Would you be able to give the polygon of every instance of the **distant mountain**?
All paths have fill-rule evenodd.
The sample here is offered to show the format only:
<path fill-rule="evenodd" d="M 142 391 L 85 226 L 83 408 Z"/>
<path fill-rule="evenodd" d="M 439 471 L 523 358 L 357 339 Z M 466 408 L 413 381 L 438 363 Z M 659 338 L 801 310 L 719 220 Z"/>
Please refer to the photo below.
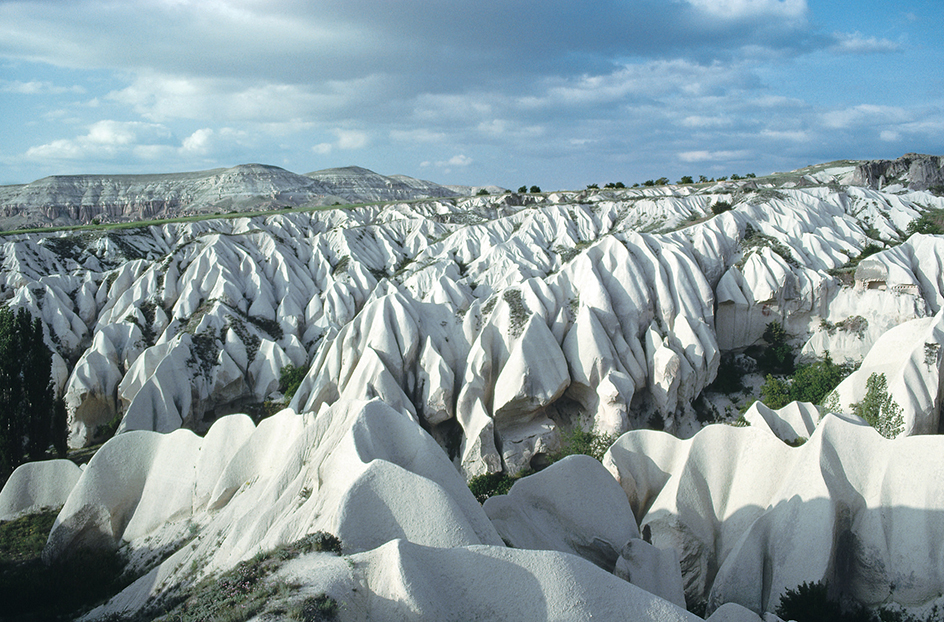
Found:
<path fill-rule="evenodd" d="M 334 168 L 308 173 L 304 176 L 325 187 L 330 188 L 332 193 L 351 202 L 384 201 L 406 200 L 418 198 L 457 196 L 455 191 L 435 183 L 400 175 L 387 177 L 361 167 L 350 166 L 348 167 Z"/>
<path fill-rule="evenodd" d="M 197 214 L 226 213 L 236 211 L 261 211 L 275 208 L 455 196 L 457 191 L 433 183 L 403 176 L 387 177 L 360 167 L 337 168 L 300 175 L 275 166 L 259 164 L 246 164 L 230 168 L 186 173 L 135 175 L 88 175 L 50 176 L 25 185 L 0 186 L 0 230 L 24 228 L 86 224 L 96 220 L 107 222 L 122 222 Z"/>

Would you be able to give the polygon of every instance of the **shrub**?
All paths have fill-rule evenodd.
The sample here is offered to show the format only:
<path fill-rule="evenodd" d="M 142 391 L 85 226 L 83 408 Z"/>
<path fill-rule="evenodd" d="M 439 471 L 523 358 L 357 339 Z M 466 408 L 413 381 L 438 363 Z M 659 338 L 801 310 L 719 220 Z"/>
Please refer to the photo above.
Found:
<path fill-rule="evenodd" d="M 826 582 L 804 583 L 793 589 L 788 589 L 781 597 L 775 613 L 784 620 L 790 620 L 798 622 L 832 622 L 841 620 L 843 616 L 839 604 L 828 598 L 828 588 Z"/>
<path fill-rule="evenodd" d="M 899 435 L 904 429 L 904 420 L 902 416 L 902 409 L 887 392 L 887 380 L 884 373 L 872 373 L 866 381 L 866 394 L 861 401 L 851 405 L 852 413 L 861 417 L 883 436 L 890 439 Z"/>
<path fill-rule="evenodd" d="M 790 395 L 792 400 L 808 402 L 815 404 L 821 404 L 826 397 L 852 370 L 847 366 L 839 365 L 833 362 L 828 352 L 826 352 L 824 359 L 808 365 L 800 366 L 793 377 L 793 381 L 790 387 Z"/>
<path fill-rule="evenodd" d="M 919 218 L 914 220 L 907 225 L 906 234 L 910 236 L 916 233 L 932 235 L 937 235 L 944 234 L 944 210 L 935 209 L 924 213 Z"/>
<path fill-rule="evenodd" d="M 532 185 L 530 188 L 530 193 L 540 193 L 541 191 L 540 187 L 536 185 Z"/>
<path fill-rule="evenodd" d="M 561 434 L 561 449 L 550 456 L 552 461 L 559 460 L 570 455 L 581 454 L 590 456 L 602 462 L 604 454 L 617 439 L 615 435 L 610 434 L 602 435 L 584 430 L 576 424 L 571 432 Z"/>
<path fill-rule="evenodd" d="M 516 480 L 514 477 L 501 473 L 487 473 L 473 477 L 469 480 L 468 485 L 472 493 L 480 503 L 484 503 L 489 497 L 499 495 L 507 494 Z"/>
<path fill-rule="evenodd" d="M 718 215 L 727 211 L 731 210 L 733 206 L 730 202 L 726 201 L 718 201 L 711 206 L 712 213 Z"/>
<path fill-rule="evenodd" d="M 279 390 L 288 401 L 293 397 L 306 375 L 308 370 L 303 367 L 298 367 L 290 364 L 281 368 L 280 373 L 279 386 Z"/>
<path fill-rule="evenodd" d="M 316 596 L 307 598 L 295 608 L 291 611 L 289 616 L 291 619 L 303 622 L 327 622 L 336 618 L 338 606 L 335 600 L 323 593 Z"/>
<path fill-rule="evenodd" d="M 772 409 L 779 409 L 785 406 L 791 402 L 790 387 L 789 383 L 784 380 L 776 378 L 770 374 L 767 374 L 764 385 L 760 388 L 761 397 L 761 401 L 768 407 Z"/>

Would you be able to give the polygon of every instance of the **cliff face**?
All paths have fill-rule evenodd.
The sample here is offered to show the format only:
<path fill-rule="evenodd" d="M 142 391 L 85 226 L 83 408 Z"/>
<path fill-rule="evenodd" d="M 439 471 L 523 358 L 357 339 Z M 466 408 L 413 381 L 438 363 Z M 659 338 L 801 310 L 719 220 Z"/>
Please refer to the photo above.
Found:
<path fill-rule="evenodd" d="M 897 182 L 916 190 L 924 190 L 937 186 L 944 186 L 944 157 L 910 153 L 895 160 L 875 160 L 862 163 L 857 166 L 852 181 L 856 185 L 868 186 L 878 189 Z"/>
<path fill-rule="evenodd" d="M 331 204 L 453 196 L 456 192 L 429 182 L 399 177 L 386 177 L 363 168 L 351 167 L 299 175 L 277 167 L 258 164 L 248 164 L 230 168 L 188 173 L 153 175 L 96 175 L 52 176 L 24 185 L 0 187 L 0 229 L 87 224 L 96 219 L 107 222 L 122 222 L 196 214 L 241 211 L 262 211 L 275 208 Z"/>

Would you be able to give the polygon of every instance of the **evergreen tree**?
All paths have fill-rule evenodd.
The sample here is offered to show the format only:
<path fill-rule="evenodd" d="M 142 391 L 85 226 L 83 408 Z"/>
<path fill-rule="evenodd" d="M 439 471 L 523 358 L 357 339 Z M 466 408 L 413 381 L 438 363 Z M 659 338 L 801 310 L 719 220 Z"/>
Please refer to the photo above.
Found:
<path fill-rule="evenodd" d="M 64 402 L 55 398 L 51 378 L 52 354 L 43 341 L 43 329 L 40 320 L 33 320 L 27 311 L 22 309 L 16 314 L 5 308 L 0 310 L 0 481 L 4 481 L 15 468 L 25 461 L 43 459 L 50 445 L 54 445 L 60 455 L 64 455 L 66 448 L 66 426 Z"/>

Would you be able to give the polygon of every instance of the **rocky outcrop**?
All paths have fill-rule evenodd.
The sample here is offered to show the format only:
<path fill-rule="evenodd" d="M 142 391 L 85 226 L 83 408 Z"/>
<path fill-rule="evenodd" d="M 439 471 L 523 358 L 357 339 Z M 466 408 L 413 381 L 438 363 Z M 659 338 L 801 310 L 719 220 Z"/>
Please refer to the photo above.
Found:
<path fill-rule="evenodd" d="M 910 153 L 895 160 L 875 160 L 861 163 L 857 166 L 851 183 L 880 189 L 888 185 L 899 184 L 917 190 L 925 190 L 932 187 L 939 187 L 944 186 L 944 157 L 930 155 Z"/>

